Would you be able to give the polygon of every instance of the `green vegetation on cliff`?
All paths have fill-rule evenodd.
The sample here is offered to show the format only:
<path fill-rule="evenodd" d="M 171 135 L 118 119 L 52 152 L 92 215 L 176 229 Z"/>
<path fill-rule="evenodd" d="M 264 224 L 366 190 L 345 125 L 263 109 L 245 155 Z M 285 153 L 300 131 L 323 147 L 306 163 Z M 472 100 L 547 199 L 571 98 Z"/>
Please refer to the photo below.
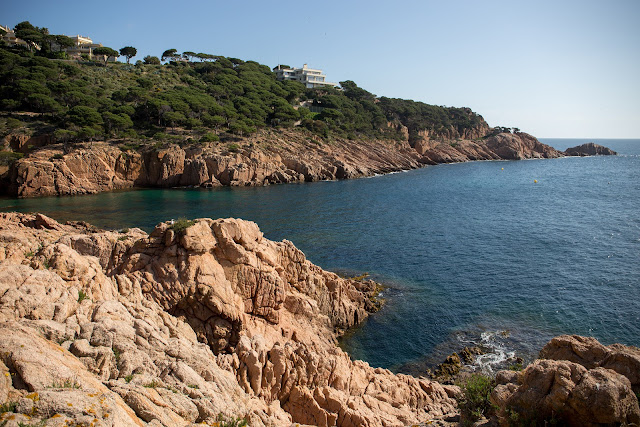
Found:
<path fill-rule="evenodd" d="M 429 130 L 432 135 L 458 133 L 475 126 L 486 126 L 482 117 L 467 109 L 440 107 L 407 100 L 379 98 L 350 81 L 341 82 L 342 89 L 308 89 L 296 81 L 279 82 L 269 67 L 256 62 L 192 52 L 179 53 L 173 48 L 162 53 L 162 59 L 172 61 L 163 65 L 157 57 L 149 56 L 133 65 L 100 61 L 51 59 L 65 57 L 55 52 L 56 44 L 51 42 L 48 49 L 38 50 L 31 47 L 60 36 L 48 36 L 44 28 L 34 27 L 27 22 L 15 26 L 30 42 L 30 49 L 4 46 L 0 49 L 0 110 L 21 120 L 37 120 L 60 141 L 81 141 L 114 137 L 167 139 L 176 134 L 187 135 L 195 140 L 214 141 L 223 133 L 244 136 L 266 127 L 286 127 L 301 126 L 325 138 L 339 136 L 351 138 L 401 139 L 408 134 L 414 141 L 420 131 Z M 119 50 L 129 60 L 137 52 L 134 47 L 127 46 Z M 110 55 L 119 53 L 112 48 L 101 48 Z"/>

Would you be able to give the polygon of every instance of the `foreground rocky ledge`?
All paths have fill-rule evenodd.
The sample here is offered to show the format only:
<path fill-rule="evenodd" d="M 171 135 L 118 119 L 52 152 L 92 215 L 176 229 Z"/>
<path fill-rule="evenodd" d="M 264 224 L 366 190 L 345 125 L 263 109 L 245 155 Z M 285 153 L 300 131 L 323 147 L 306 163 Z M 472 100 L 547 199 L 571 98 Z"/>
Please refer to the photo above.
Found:
<path fill-rule="evenodd" d="M 491 393 L 491 402 L 498 408 L 497 419 L 501 425 L 565 425 L 578 427 L 626 425 L 640 425 L 640 409 L 638 401 L 640 394 L 640 348 L 615 344 L 606 347 L 593 338 L 564 335 L 552 339 L 540 352 L 540 357 L 521 372 L 501 371 L 496 376 L 496 386 Z"/>
<path fill-rule="evenodd" d="M 202 422 L 213 424 L 219 416 L 247 418 L 250 426 L 303 424 L 355 426 L 408 425 L 455 412 L 457 387 L 389 372 L 351 359 L 336 346 L 336 333 L 366 318 L 374 283 L 343 279 L 310 263 L 290 241 L 273 242 L 264 238 L 255 223 L 232 219 L 200 219 L 191 224 L 160 224 L 149 235 L 136 228 L 120 232 L 98 230 L 85 223 L 61 224 L 43 215 L 0 214 L 0 405 L 4 405 L 0 422 L 7 421 L 6 427 L 46 420 L 46 425 L 136 426 L 145 425 L 184 426 Z"/>
<path fill-rule="evenodd" d="M 433 140 L 427 131 L 421 133 L 417 142 L 410 144 L 407 133 L 405 140 L 395 141 L 334 139 L 330 144 L 313 135 L 289 130 L 265 131 L 231 144 L 201 144 L 183 148 L 175 144 L 159 148 L 151 146 L 138 150 L 103 142 L 79 144 L 67 147 L 42 137 L 32 144 L 46 144 L 14 163 L 4 176 L 5 192 L 15 197 L 88 194 L 135 187 L 218 186 L 257 186 L 282 183 L 355 178 L 417 168 L 427 165 L 478 160 L 509 160 L 563 157 L 564 153 L 542 143 L 527 133 L 504 133 L 482 138 L 488 127 L 474 139 Z M 5 141 L 5 145 L 18 151 L 31 145 L 30 140 L 15 136 Z"/>
<path fill-rule="evenodd" d="M 244 418 L 253 426 L 287 426 L 291 424 L 357 426 L 450 425 L 457 415 L 460 389 L 425 379 L 396 374 L 351 359 L 335 345 L 337 334 L 363 320 L 377 306 L 371 299 L 377 289 L 374 282 L 343 279 L 310 263 L 290 241 L 273 242 L 264 238 L 255 223 L 233 219 L 203 219 L 181 223 L 160 223 L 150 235 L 139 229 L 104 231 L 83 223 L 61 224 L 41 214 L 0 213 L 0 426 L 9 427 L 22 425 L 183 426 Z M 520 372 L 500 371 L 490 398 L 497 411 L 489 422 L 505 426 L 560 421 L 572 426 L 626 425 L 640 424 L 640 349 L 616 344 L 605 347 L 592 338 L 561 335 L 546 345 L 537 360 Z"/>

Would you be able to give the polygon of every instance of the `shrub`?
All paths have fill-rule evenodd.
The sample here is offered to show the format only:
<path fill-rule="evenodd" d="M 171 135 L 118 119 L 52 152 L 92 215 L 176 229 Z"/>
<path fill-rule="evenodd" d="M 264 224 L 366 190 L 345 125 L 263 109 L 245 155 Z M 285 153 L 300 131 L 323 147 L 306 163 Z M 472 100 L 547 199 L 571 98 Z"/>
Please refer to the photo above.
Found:
<path fill-rule="evenodd" d="M 243 427 L 247 426 L 247 422 L 246 418 L 239 418 L 241 417 L 233 418 L 235 417 L 229 418 L 225 417 L 223 414 L 219 414 L 218 417 L 218 426 L 221 427 Z"/>
<path fill-rule="evenodd" d="M 494 386 L 493 382 L 489 377 L 475 372 L 461 387 L 463 394 L 458 403 L 461 413 L 461 421 L 463 425 L 469 425 L 481 418 L 490 415 L 493 408 L 490 402 L 490 394 Z"/>
<path fill-rule="evenodd" d="M 88 295 L 82 290 L 79 290 L 78 295 L 78 303 L 81 303 L 83 300 L 88 299 Z"/>
<path fill-rule="evenodd" d="M 9 117 L 8 119 L 7 117 L 6 124 L 7 128 L 12 129 L 16 129 L 21 127 L 24 126 L 23 122 L 14 118 Z"/>
<path fill-rule="evenodd" d="M 138 143 L 122 143 L 124 144 L 120 144 L 119 148 L 124 152 L 129 151 L 135 151 L 139 149 L 142 145 Z"/>
<path fill-rule="evenodd" d="M 177 220 L 173 222 L 169 229 L 171 229 L 177 233 L 183 232 L 184 231 L 188 228 L 195 224 L 195 221 L 189 220 L 183 217 L 182 217 Z"/>
<path fill-rule="evenodd" d="M 22 153 L 17 153 L 9 151 L 0 151 L 0 165 L 3 166 L 7 166 L 14 162 L 15 161 L 23 157 L 25 155 Z"/>
<path fill-rule="evenodd" d="M 54 382 L 49 386 L 46 388 L 59 389 L 79 389 L 81 386 L 74 380 L 68 379 L 61 383 Z"/>
<path fill-rule="evenodd" d="M 7 402 L 1 405 L 0 406 L 0 414 L 7 412 L 15 412 L 17 405 L 17 403 L 15 402 Z"/>
<path fill-rule="evenodd" d="M 209 132 L 205 134 L 200 138 L 200 142 L 214 142 L 219 141 L 219 136 L 211 132 Z"/>
<path fill-rule="evenodd" d="M 239 151 L 240 147 L 238 144 L 232 143 L 228 145 L 228 150 L 231 152 L 235 153 Z"/>

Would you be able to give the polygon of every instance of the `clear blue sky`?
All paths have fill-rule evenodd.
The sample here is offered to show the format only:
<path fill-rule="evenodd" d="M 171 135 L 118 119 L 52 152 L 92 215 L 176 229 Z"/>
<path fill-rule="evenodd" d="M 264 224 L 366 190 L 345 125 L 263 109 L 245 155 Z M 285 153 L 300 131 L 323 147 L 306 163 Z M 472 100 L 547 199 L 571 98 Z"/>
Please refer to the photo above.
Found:
<path fill-rule="evenodd" d="M 640 138 L 640 0 L 581 0 L 495 1 L 459 0 L 454 2 L 425 0 L 281 2 L 273 1 L 214 0 L 73 2 L 65 0 L 21 0 L 4 3 L 0 8 L 0 24 L 12 26 L 23 20 L 48 28 L 53 34 L 84 35 L 115 49 L 131 44 L 138 49 L 138 60 L 147 54 L 159 56 L 167 49 L 201 52 L 253 60 L 273 67 L 279 63 L 300 66 L 305 63 L 324 70 L 330 81 L 353 80 L 360 86 L 380 96 L 407 98 L 445 106 L 466 106 L 483 115 L 490 125 L 514 126 L 539 137 Z"/>

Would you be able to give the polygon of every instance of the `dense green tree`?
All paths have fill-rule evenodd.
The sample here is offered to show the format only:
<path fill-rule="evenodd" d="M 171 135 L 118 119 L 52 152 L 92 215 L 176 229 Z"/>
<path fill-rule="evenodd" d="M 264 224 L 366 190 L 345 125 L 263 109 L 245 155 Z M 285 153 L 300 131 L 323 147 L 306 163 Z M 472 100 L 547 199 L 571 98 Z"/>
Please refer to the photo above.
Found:
<path fill-rule="evenodd" d="M 112 57 L 117 58 L 119 55 L 118 51 L 108 47 L 99 47 L 94 49 L 93 50 L 93 54 L 97 56 L 103 56 L 104 60 L 105 67 L 107 63 L 109 58 Z"/>
<path fill-rule="evenodd" d="M 144 64 L 153 65 L 160 65 L 161 63 L 160 59 L 156 56 L 152 56 L 148 55 L 143 58 Z"/>
<path fill-rule="evenodd" d="M 210 54 L 204 53 L 198 53 L 194 55 L 197 58 L 201 61 L 214 60 L 215 58 L 215 56 Z"/>
<path fill-rule="evenodd" d="M 58 102 L 54 99 L 49 96 L 39 93 L 33 93 L 28 96 L 26 100 L 26 104 L 30 106 L 33 111 L 44 113 L 56 113 L 61 112 L 62 108 Z"/>
<path fill-rule="evenodd" d="M 126 57 L 127 63 L 129 63 L 131 58 L 137 55 L 137 48 L 130 46 L 125 46 L 119 50 L 120 55 Z"/>
<path fill-rule="evenodd" d="M 65 48 L 69 48 L 75 45 L 75 41 L 72 38 L 65 35 L 55 35 L 54 38 L 59 51 L 61 51 L 65 49 Z"/>
<path fill-rule="evenodd" d="M 39 47 L 43 44 L 45 40 L 45 36 L 50 32 L 45 28 L 41 28 L 33 26 L 29 21 L 24 21 L 17 24 L 14 28 L 14 32 L 17 38 L 21 39 L 25 41 L 29 47 L 30 52 L 35 48 Z"/>
<path fill-rule="evenodd" d="M 105 130 L 108 135 L 116 134 L 122 131 L 133 127 L 133 122 L 129 116 L 125 114 L 116 114 L 109 112 L 105 112 L 102 116 Z"/>
<path fill-rule="evenodd" d="M 67 123 L 76 125 L 80 127 L 86 126 L 90 127 L 103 124 L 102 116 L 100 114 L 95 108 L 83 106 L 75 106 L 68 111 L 65 118 Z"/>
<path fill-rule="evenodd" d="M 222 135 L 226 132 L 244 136 L 266 126 L 289 127 L 300 126 L 325 138 L 340 136 L 351 138 L 406 138 L 399 130 L 402 125 L 409 129 L 410 142 L 416 142 L 422 130 L 428 130 L 435 136 L 456 131 L 461 132 L 484 123 L 482 118 L 468 109 L 435 106 L 412 101 L 376 97 L 351 81 L 341 82 L 342 89 L 324 88 L 308 89 L 296 81 L 279 82 L 270 68 L 256 62 L 201 53 L 185 52 L 190 62 L 194 57 L 200 61 L 163 65 L 157 57 L 148 56 L 134 69 L 126 67 L 110 67 L 107 71 L 82 63 L 51 61 L 40 53 L 33 55 L 26 51 L 0 47 L 0 110 L 41 112 L 39 119 L 53 126 L 65 126 L 59 137 L 72 141 L 95 138 L 104 134 L 108 136 L 127 135 L 132 132 L 153 135 L 166 132 L 165 127 L 175 132 L 201 135 L 207 131 Z M 182 57 L 174 48 L 163 53 L 163 60 L 177 61 Z M 23 23 L 22 31 L 48 35 L 46 31 Z M 112 49 L 105 54 L 118 54 Z"/>

